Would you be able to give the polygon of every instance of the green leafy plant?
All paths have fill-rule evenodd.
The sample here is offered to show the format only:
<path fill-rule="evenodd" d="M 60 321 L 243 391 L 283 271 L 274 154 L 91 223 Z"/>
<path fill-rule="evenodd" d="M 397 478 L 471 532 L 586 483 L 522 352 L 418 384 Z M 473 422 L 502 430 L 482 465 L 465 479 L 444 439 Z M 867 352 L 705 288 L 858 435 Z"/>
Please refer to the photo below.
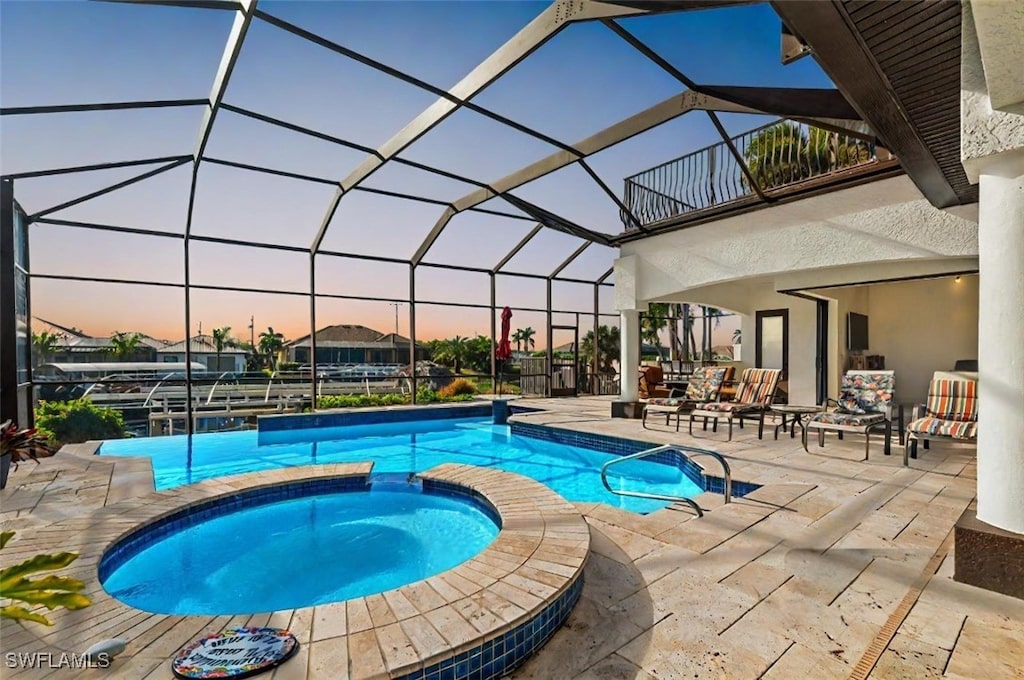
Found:
<path fill-rule="evenodd" d="M 113 355 L 120 360 L 123 360 L 129 356 L 137 352 L 143 339 L 143 334 L 136 332 L 125 332 L 115 331 L 110 338 L 111 350 Z"/>
<path fill-rule="evenodd" d="M 76 400 L 64 401 L 41 401 L 36 410 L 36 421 L 38 432 L 56 444 L 79 443 L 91 440 L 124 438 L 125 434 L 125 424 L 121 412 L 111 408 L 97 406 L 85 397 Z"/>
<path fill-rule="evenodd" d="M 417 391 L 417 403 L 432 403 L 440 401 L 440 397 L 437 391 L 431 389 L 425 386 L 420 386 Z"/>
<path fill-rule="evenodd" d="M 319 397 L 318 407 L 322 409 L 385 406 L 407 404 L 411 403 L 411 399 L 408 395 L 392 394 L 362 394 L 360 395 L 330 395 Z"/>
<path fill-rule="evenodd" d="M 439 397 L 443 399 L 464 395 L 473 395 L 477 393 L 477 388 L 468 380 L 464 378 L 458 378 L 441 388 L 438 392 Z"/>
<path fill-rule="evenodd" d="M 51 574 L 35 579 L 27 578 L 33 574 L 52 571 L 66 567 L 80 556 L 72 551 L 53 554 L 39 554 L 20 563 L 0 570 L 0 599 L 10 600 L 11 604 L 0 607 L 0 618 L 37 622 L 49 626 L 54 625 L 45 615 L 15 603 L 19 602 L 31 606 L 43 606 L 52 611 L 61 607 L 70 610 L 82 609 L 92 604 L 91 600 L 81 592 L 85 587 L 85 583 L 76 579 Z M 4 548 L 17 532 L 10 531 L 0 533 L 0 551 Z"/>
<path fill-rule="evenodd" d="M 317 406 L 320 409 L 349 408 L 361 408 L 412 404 L 410 395 L 394 394 L 360 394 L 358 395 L 327 395 L 319 398 Z M 445 402 L 461 402 L 473 400 L 473 394 L 461 394 L 449 396 L 442 396 L 437 392 L 421 386 L 417 392 L 417 404 L 423 404 Z"/>

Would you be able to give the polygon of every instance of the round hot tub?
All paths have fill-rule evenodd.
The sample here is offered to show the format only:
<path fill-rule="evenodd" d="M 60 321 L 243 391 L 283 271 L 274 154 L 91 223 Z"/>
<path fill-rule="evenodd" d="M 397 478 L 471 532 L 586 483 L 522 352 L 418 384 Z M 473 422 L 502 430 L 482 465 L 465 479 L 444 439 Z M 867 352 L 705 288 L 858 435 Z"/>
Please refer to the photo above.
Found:
<path fill-rule="evenodd" d="M 478 495 L 425 489 L 417 484 L 390 480 L 325 488 L 314 484 L 276 486 L 254 489 L 211 503 L 195 506 L 144 526 L 117 542 L 102 556 L 99 580 L 112 596 L 133 607 L 153 613 L 192 615 L 228 615 L 267 612 L 341 601 L 392 589 L 449 570 L 484 550 L 497 537 L 501 521 L 492 506 Z"/>

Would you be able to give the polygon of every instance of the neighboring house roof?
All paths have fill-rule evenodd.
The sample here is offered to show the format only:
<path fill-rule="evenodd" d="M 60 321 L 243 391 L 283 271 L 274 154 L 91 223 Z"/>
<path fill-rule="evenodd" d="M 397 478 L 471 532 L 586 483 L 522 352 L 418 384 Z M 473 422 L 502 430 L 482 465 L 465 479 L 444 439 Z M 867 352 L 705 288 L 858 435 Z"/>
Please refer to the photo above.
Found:
<path fill-rule="evenodd" d="M 83 336 L 81 337 L 73 337 L 59 343 L 58 350 L 65 349 L 72 351 L 86 351 L 109 350 L 113 350 L 113 345 L 110 338 L 105 338 L 87 337 Z M 148 347 L 159 350 L 165 346 L 163 342 L 144 335 L 140 339 L 140 348 Z"/>
<path fill-rule="evenodd" d="M 395 333 L 384 334 L 376 330 L 357 324 L 338 324 L 319 329 L 316 333 L 316 343 L 318 348 L 390 348 L 395 346 L 409 345 L 410 339 Z M 310 347 L 310 334 L 285 343 L 285 348 Z"/>
<path fill-rule="evenodd" d="M 193 353 L 209 353 L 216 354 L 217 350 L 216 346 L 211 336 L 203 334 L 190 338 L 190 351 Z M 176 343 L 161 347 L 156 351 L 159 353 L 184 353 L 186 350 L 185 339 Z M 247 354 L 246 351 L 238 347 L 230 347 L 226 346 L 219 352 L 223 355 L 234 354 Z"/>
<path fill-rule="evenodd" d="M 69 336 L 77 338 L 82 338 L 87 337 L 85 334 L 75 329 L 66 327 L 47 320 L 40 317 L 33 317 L 54 329 L 55 329 Z"/>

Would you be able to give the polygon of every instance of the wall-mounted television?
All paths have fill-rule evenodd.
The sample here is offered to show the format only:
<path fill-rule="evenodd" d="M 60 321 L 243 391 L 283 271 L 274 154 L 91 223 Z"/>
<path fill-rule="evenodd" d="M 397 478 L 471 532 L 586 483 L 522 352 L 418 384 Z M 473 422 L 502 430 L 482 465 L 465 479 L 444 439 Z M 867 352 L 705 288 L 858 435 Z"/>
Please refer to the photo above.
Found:
<path fill-rule="evenodd" d="M 851 351 L 863 351 L 869 349 L 868 318 L 866 315 L 850 312 L 848 314 L 847 337 L 847 349 Z"/>

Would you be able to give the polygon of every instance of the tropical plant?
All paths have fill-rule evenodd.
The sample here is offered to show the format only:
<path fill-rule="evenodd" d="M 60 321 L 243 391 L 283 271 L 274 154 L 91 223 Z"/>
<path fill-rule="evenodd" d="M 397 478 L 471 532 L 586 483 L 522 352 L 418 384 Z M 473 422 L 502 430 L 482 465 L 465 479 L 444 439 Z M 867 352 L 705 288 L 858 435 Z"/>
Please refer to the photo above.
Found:
<path fill-rule="evenodd" d="M 80 443 L 91 440 L 124 438 L 125 434 L 125 425 L 122 413 L 114 408 L 97 406 L 85 397 L 74 400 L 64 401 L 40 401 L 35 412 L 36 423 L 39 434 L 46 437 L 52 444 Z"/>
<path fill-rule="evenodd" d="M 0 473 L 0 488 L 5 488 L 10 467 L 12 464 L 16 470 L 19 463 L 29 459 L 38 463 L 38 458 L 53 456 L 56 451 L 46 440 L 43 436 L 38 435 L 36 429 L 21 429 L 10 420 L 0 425 L 0 459 L 4 459 Z"/>
<path fill-rule="evenodd" d="M 461 373 L 462 368 L 470 352 L 470 347 L 468 339 L 458 335 L 453 338 L 442 340 L 438 344 L 433 353 L 434 360 L 445 365 L 452 367 L 455 373 Z"/>
<path fill-rule="evenodd" d="M 258 346 L 259 354 L 263 356 L 267 367 L 272 370 L 276 370 L 277 360 L 277 356 L 284 344 L 284 335 L 275 331 L 272 327 L 268 327 L 267 331 L 261 332 L 259 336 Z"/>
<path fill-rule="evenodd" d="M 37 579 L 27 578 L 33 574 L 52 571 L 66 567 L 76 560 L 79 555 L 70 551 L 53 554 L 38 554 L 20 563 L 0 570 L 0 599 L 10 600 L 11 604 L 0 607 L 0 618 L 35 622 L 50 626 L 54 624 L 41 613 L 13 603 L 19 602 L 33 607 L 42 606 L 52 611 L 61 607 L 70 610 L 82 609 L 92 604 L 91 600 L 81 592 L 85 589 L 86 584 L 80 580 L 51 574 Z M 13 530 L 0 533 L 0 551 L 4 548 L 15 535 Z"/>
<path fill-rule="evenodd" d="M 742 339 L 742 332 L 740 328 L 733 330 L 732 339 L 733 344 L 740 344 Z"/>
<path fill-rule="evenodd" d="M 588 363 L 594 367 L 595 373 L 604 374 L 615 373 L 614 362 L 620 358 L 620 335 L 618 327 L 602 325 L 597 328 L 598 350 L 597 362 L 594 358 L 594 334 L 593 330 L 587 332 L 581 343 L 582 352 Z"/>
<path fill-rule="evenodd" d="M 479 334 L 468 341 L 468 348 L 466 360 L 466 366 L 472 370 L 484 374 L 491 374 L 491 368 L 492 344 L 490 337 Z"/>
<path fill-rule="evenodd" d="M 522 343 L 523 343 L 523 348 L 528 351 L 536 347 L 536 341 L 533 339 L 537 332 L 533 328 L 529 326 L 520 330 Z"/>
<path fill-rule="evenodd" d="M 522 349 L 522 345 L 524 338 L 522 329 L 518 329 L 511 334 L 510 340 L 516 344 L 516 351 L 521 353 Z"/>
<path fill-rule="evenodd" d="M 142 334 L 135 332 L 131 333 L 115 331 L 110 337 L 112 349 L 112 353 L 118 360 L 122 360 L 136 352 L 143 338 Z"/>
<path fill-rule="evenodd" d="M 459 378 L 454 380 L 447 385 L 438 390 L 438 396 L 443 399 L 450 398 L 462 395 L 473 395 L 477 393 L 477 388 L 469 381 L 464 378 Z"/>
<path fill-rule="evenodd" d="M 42 332 L 32 334 L 32 342 L 34 365 L 37 366 L 42 363 L 46 363 L 51 360 L 58 347 L 60 342 L 65 337 L 61 334 L 54 333 L 47 331 L 40 331 Z"/>
<path fill-rule="evenodd" d="M 872 154 L 871 146 L 865 142 L 819 128 L 801 125 L 790 121 L 781 121 L 754 134 L 743 150 L 744 157 L 748 167 L 762 189 L 770 189 L 819 175 L 832 170 L 845 168 L 870 159 Z"/>
<path fill-rule="evenodd" d="M 230 336 L 231 326 L 220 328 L 214 328 L 211 332 L 211 336 L 216 352 L 216 361 L 217 371 L 221 370 L 221 355 L 224 349 L 235 346 L 238 343 Z"/>

